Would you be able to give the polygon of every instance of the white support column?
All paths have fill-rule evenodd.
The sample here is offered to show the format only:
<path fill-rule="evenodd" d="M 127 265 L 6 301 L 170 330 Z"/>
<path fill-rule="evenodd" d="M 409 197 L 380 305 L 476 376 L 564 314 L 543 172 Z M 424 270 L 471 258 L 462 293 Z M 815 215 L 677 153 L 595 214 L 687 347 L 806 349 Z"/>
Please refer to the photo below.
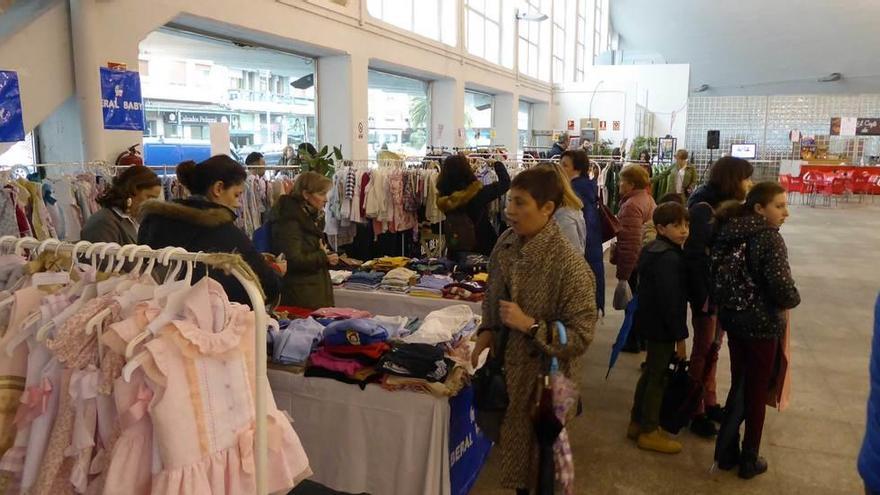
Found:
<path fill-rule="evenodd" d="M 503 93 L 495 95 L 494 118 L 495 137 L 493 144 L 505 146 L 512 156 L 516 156 L 519 147 L 518 132 L 518 118 L 519 95 L 511 93 Z"/>
<path fill-rule="evenodd" d="M 432 126 L 432 144 L 436 146 L 459 147 L 464 146 L 465 140 L 463 136 L 458 133 L 464 128 L 465 119 L 464 104 L 464 82 L 457 79 L 442 79 L 432 83 L 432 110 L 431 114 Z"/>
<path fill-rule="evenodd" d="M 364 160 L 368 158 L 368 131 L 367 127 L 368 109 L 368 58 L 354 54 L 318 58 L 318 146 L 341 146 L 344 157 L 356 160 Z M 364 128 L 359 131 L 359 125 Z"/>
<path fill-rule="evenodd" d="M 142 143 L 143 135 L 141 131 L 104 130 L 99 69 L 110 61 L 124 63 L 136 71 L 138 60 L 138 45 L 137 40 L 106 39 L 111 38 L 104 24 L 109 16 L 104 12 L 108 7 L 97 0 L 70 0 L 70 13 L 76 94 L 79 105 L 83 144 L 83 159 L 88 160 L 105 160 L 113 162 L 120 152 L 133 145 Z"/>

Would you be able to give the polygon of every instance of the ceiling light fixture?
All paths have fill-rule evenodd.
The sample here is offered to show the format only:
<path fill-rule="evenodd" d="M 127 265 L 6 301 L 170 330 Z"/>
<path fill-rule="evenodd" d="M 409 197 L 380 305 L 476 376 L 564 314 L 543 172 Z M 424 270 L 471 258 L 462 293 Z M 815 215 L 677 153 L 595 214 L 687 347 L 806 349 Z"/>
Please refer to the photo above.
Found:
<path fill-rule="evenodd" d="M 548 19 L 548 16 L 546 14 L 536 13 L 532 14 L 518 11 L 517 9 L 515 16 L 516 20 L 521 21 L 519 20 L 530 22 L 540 22 Z"/>
<path fill-rule="evenodd" d="M 838 72 L 833 72 L 829 74 L 829 75 L 818 78 L 818 82 L 833 82 L 840 81 L 842 78 L 842 74 Z"/>
<path fill-rule="evenodd" d="M 707 84 L 703 84 L 693 90 L 694 93 L 701 93 L 706 91 L 710 89 L 710 86 Z"/>

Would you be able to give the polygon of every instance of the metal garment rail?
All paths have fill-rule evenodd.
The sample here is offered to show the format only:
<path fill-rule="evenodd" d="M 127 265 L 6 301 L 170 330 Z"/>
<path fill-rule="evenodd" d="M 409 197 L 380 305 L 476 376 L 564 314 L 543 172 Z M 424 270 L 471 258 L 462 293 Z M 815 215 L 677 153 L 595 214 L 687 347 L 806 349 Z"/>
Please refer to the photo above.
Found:
<path fill-rule="evenodd" d="M 268 318 L 265 308 L 265 301 L 255 282 L 236 266 L 232 265 L 231 273 L 244 287 L 250 299 L 255 315 L 255 371 L 256 375 L 255 382 L 256 444 L 256 494 L 266 494 L 266 469 L 268 464 L 266 420 L 267 400 L 269 387 L 267 375 L 266 330 L 268 326 Z M 93 254 L 104 259 L 116 256 L 122 249 L 126 249 L 125 257 L 149 259 L 167 259 L 171 261 L 197 262 L 209 265 L 218 265 L 205 258 L 209 253 L 192 253 L 180 248 L 169 248 L 154 250 L 146 246 L 120 245 L 109 243 L 91 243 L 83 240 L 75 244 L 52 239 L 41 241 L 31 237 L 19 238 L 12 236 L 0 237 L 0 252 L 11 246 L 19 255 L 25 250 L 41 253 L 45 251 L 60 254 L 82 253 L 90 247 L 94 247 Z M 236 259 L 240 259 L 239 255 L 228 255 Z"/>

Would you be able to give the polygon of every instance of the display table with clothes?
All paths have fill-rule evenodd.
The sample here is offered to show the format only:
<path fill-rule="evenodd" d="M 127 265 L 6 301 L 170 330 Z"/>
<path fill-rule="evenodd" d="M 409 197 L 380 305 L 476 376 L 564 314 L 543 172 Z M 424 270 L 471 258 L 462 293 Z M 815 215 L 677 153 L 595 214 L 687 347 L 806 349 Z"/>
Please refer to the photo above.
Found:
<path fill-rule="evenodd" d="M 475 314 L 481 314 L 481 303 L 455 300 L 418 297 L 384 291 L 362 291 L 336 287 L 334 291 L 335 304 L 340 307 L 345 307 L 363 309 L 374 314 L 382 314 L 387 315 L 404 314 L 408 316 L 423 318 L 430 312 L 456 304 L 467 304 Z"/>
<path fill-rule="evenodd" d="M 383 494 L 468 494 L 492 445 L 477 431 L 473 414 L 469 356 L 474 346 L 471 338 L 479 326 L 480 318 L 468 305 L 458 303 L 428 313 L 423 317 L 384 316 L 353 308 L 325 308 L 305 314 L 298 308 L 287 308 L 279 314 L 278 328 L 270 329 L 268 340 L 270 347 L 269 381 L 280 408 L 287 411 L 299 430 L 308 430 L 301 438 L 310 461 L 314 481 L 344 492 Z"/>

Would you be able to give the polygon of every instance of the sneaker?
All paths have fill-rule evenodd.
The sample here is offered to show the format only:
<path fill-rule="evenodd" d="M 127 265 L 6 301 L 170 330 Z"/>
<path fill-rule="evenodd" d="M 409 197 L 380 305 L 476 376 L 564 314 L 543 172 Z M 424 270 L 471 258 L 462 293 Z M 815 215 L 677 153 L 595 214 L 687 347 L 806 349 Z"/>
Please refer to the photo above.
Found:
<path fill-rule="evenodd" d="M 767 472 L 768 468 L 768 462 L 762 457 L 758 456 L 757 452 L 751 451 L 743 451 L 740 459 L 738 476 L 743 479 L 751 479 L 759 475 Z"/>
<path fill-rule="evenodd" d="M 639 423 L 632 421 L 629 425 L 627 431 L 627 438 L 634 441 L 637 441 L 641 432 L 641 426 Z"/>
<path fill-rule="evenodd" d="M 716 425 L 704 414 L 693 419 L 690 426 L 691 431 L 695 434 L 703 438 L 712 438 L 716 436 L 718 432 Z"/>
<path fill-rule="evenodd" d="M 682 449 L 682 444 L 668 437 L 668 435 L 659 428 L 650 433 L 643 433 L 638 436 L 638 447 L 644 450 L 648 450 L 661 453 L 672 454 L 680 453 Z"/>
<path fill-rule="evenodd" d="M 723 420 L 724 416 L 724 409 L 719 405 L 714 405 L 706 408 L 705 412 L 707 417 L 712 421 L 720 424 Z"/>

